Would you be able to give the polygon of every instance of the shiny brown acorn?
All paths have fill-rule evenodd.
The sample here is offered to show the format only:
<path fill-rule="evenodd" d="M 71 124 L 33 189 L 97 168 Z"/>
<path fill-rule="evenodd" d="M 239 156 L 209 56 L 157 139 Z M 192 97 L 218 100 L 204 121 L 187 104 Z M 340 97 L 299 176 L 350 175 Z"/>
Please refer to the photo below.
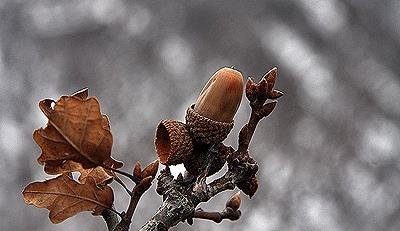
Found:
<path fill-rule="evenodd" d="M 159 123 L 156 130 L 155 148 L 160 163 L 167 165 L 174 165 L 184 163 L 194 172 L 192 167 L 200 169 L 205 166 L 189 165 L 187 163 L 200 163 L 201 161 L 193 161 L 193 158 L 200 154 L 201 150 L 208 150 L 206 146 L 222 142 L 227 136 L 233 127 L 233 118 L 236 113 L 241 101 L 244 83 L 242 74 L 238 71 L 231 68 L 222 68 L 213 75 L 202 90 L 195 104 L 188 108 L 186 116 L 186 124 L 178 121 L 170 120 L 164 120 Z M 204 146 L 196 149 L 196 145 Z M 222 161 L 221 168 L 225 161 Z M 196 154 L 192 151 L 197 150 Z"/>
<path fill-rule="evenodd" d="M 229 123 L 232 122 L 234 116 L 240 104 L 242 97 L 243 91 L 243 87 L 244 83 L 242 74 L 238 71 L 231 68 L 224 67 L 217 71 L 209 80 L 201 92 L 195 104 L 194 109 L 199 114 L 208 118 L 216 121 Z"/>
<path fill-rule="evenodd" d="M 188 108 L 186 116 L 186 123 L 195 142 L 201 144 L 212 144 L 221 142 L 226 138 L 233 126 L 233 118 L 236 113 L 241 101 L 243 93 L 243 87 L 244 83 L 242 74 L 238 71 L 231 68 L 224 67 L 217 71 L 209 80 L 201 92 L 195 104 Z"/>

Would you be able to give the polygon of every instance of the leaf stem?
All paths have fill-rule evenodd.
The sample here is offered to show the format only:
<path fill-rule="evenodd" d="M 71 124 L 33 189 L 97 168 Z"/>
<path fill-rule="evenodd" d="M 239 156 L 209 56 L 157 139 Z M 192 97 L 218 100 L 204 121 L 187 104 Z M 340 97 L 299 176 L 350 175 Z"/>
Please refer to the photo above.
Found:
<path fill-rule="evenodd" d="M 133 175 L 129 173 L 125 172 L 121 170 L 116 169 L 105 165 L 102 165 L 103 168 L 110 170 L 114 172 L 122 175 L 128 178 L 137 184 L 137 183 L 141 181 L 138 179 Z"/>
<path fill-rule="evenodd" d="M 125 184 L 119 177 L 115 176 L 114 179 L 115 181 L 123 187 L 130 197 L 131 195 L 132 197 L 132 191 L 128 189 L 128 188 Z"/>
<path fill-rule="evenodd" d="M 123 213 L 119 212 L 113 207 L 107 207 L 106 209 L 116 214 L 122 219 L 123 215 Z"/>
<path fill-rule="evenodd" d="M 129 205 L 127 209 L 126 213 L 123 213 L 122 219 L 118 224 L 113 231 L 128 231 L 129 229 L 130 224 L 132 220 L 133 215 L 138 203 L 142 195 L 150 188 L 153 179 L 152 175 L 144 178 L 133 188 L 131 197 Z"/>

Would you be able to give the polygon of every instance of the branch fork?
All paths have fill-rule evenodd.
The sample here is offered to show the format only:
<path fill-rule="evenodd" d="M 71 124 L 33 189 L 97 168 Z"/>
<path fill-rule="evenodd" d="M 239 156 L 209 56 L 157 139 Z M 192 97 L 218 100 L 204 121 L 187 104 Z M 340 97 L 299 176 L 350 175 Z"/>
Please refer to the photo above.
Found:
<path fill-rule="evenodd" d="M 274 89 L 275 82 L 277 74 L 277 68 L 273 68 L 263 76 L 261 80 L 257 84 L 250 76 L 246 85 L 246 96 L 252 109 L 249 120 L 242 128 L 239 133 L 239 145 L 237 150 L 226 146 L 220 142 L 211 145 L 194 140 L 192 150 L 197 151 L 197 156 L 191 156 L 192 159 L 185 160 L 185 167 L 188 167 L 187 160 L 197 163 L 197 168 L 200 172 L 193 171 L 189 168 L 190 176 L 185 179 L 181 176 L 176 179 L 172 176 L 168 166 L 163 170 L 157 180 L 157 192 L 163 196 L 163 204 L 152 218 L 140 229 L 141 231 L 158 230 L 166 230 L 180 222 L 186 221 L 191 225 L 194 218 L 210 220 L 219 223 L 224 219 L 235 220 L 239 219 L 241 213 L 237 206 L 232 202 L 221 212 L 208 212 L 196 207 L 202 202 L 206 202 L 216 195 L 227 190 L 233 190 L 236 186 L 244 193 L 250 197 L 254 195 L 258 187 L 258 182 L 256 176 L 258 169 L 258 164 L 250 155 L 248 150 L 249 145 L 259 121 L 270 114 L 276 106 L 277 102 L 273 101 L 282 96 L 282 92 Z M 228 170 L 224 175 L 208 184 L 206 182 L 206 178 L 211 175 L 220 170 L 226 161 L 228 164 Z M 215 165 L 217 159 L 223 164 L 218 163 L 218 168 L 210 171 Z M 235 194 L 235 199 L 232 201 L 240 201 L 240 196 Z M 205 88 L 211 88 L 208 82 Z M 204 101 L 204 95 L 199 97 Z M 214 75 L 209 82 L 215 78 Z M 206 91 L 203 89 L 202 94 Z M 201 163 L 200 168 L 198 163 Z"/>

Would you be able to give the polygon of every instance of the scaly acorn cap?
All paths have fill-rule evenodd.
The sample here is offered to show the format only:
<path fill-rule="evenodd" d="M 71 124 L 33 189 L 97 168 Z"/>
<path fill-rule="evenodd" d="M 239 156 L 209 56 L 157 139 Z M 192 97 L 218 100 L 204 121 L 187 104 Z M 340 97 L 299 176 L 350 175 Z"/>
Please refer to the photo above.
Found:
<path fill-rule="evenodd" d="M 234 69 L 225 67 L 217 71 L 209 80 L 201 92 L 195 104 L 188 108 L 186 115 L 186 122 L 189 128 L 191 134 L 195 142 L 202 144 L 212 144 L 221 142 L 226 138 L 233 126 L 233 118 L 236 113 L 241 101 L 244 83 L 242 74 Z"/>
<path fill-rule="evenodd" d="M 158 158 L 161 163 L 167 165 L 176 165 L 185 162 L 188 157 L 192 154 L 193 148 L 192 140 L 187 129 L 185 124 L 181 122 L 172 120 L 162 120 L 157 127 L 156 132 L 155 147 Z"/>
<path fill-rule="evenodd" d="M 186 116 L 186 123 L 189 127 L 190 133 L 194 141 L 199 144 L 213 144 L 222 142 L 226 138 L 233 127 L 233 121 L 230 123 L 221 122 L 213 120 L 201 115 L 194 110 L 194 105 L 193 105 L 187 109 Z"/>

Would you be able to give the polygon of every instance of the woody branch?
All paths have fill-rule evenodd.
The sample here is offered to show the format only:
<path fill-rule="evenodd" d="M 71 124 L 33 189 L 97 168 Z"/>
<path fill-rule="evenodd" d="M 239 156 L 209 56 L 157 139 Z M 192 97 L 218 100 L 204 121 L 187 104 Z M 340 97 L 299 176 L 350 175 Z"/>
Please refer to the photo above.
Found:
<path fill-rule="evenodd" d="M 248 123 L 243 126 L 239 134 L 239 147 L 236 151 L 231 147 L 227 147 L 220 143 L 207 148 L 203 155 L 207 161 L 201 173 L 193 180 L 184 179 L 181 175 L 176 179 L 172 176 L 168 166 L 163 170 L 158 178 L 157 192 L 163 196 L 163 204 L 152 218 L 140 229 L 141 231 L 160 230 L 167 230 L 182 221 L 187 220 L 190 225 L 193 221 L 193 218 L 199 218 L 212 220 L 218 222 L 224 218 L 232 219 L 239 215 L 227 212 L 206 212 L 195 208 L 202 202 L 206 202 L 217 194 L 227 190 L 232 190 L 237 187 L 250 197 L 254 195 L 258 187 L 256 176 L 258 170 L 258 166 L 256 162 L 249 154 L 248 149 L 251 139 L 260 120 L 270 114 L 276 105 L 275 101 L 265 103 L 269 99 L 276 99 L 282 96 L 284 93 L 274 89 L 274 85 L 277 73 L 277 69 L 273 68 L 256 84 L 250 77 L 246 86 L 246 96 L 250 102 L 252 110 Z M 206 178 L 213 163 L 214 159 L 209 157 L 214 155 L 225 157 L 228 164 L 228 171 L 221 177 L 206 185 Z"/>

